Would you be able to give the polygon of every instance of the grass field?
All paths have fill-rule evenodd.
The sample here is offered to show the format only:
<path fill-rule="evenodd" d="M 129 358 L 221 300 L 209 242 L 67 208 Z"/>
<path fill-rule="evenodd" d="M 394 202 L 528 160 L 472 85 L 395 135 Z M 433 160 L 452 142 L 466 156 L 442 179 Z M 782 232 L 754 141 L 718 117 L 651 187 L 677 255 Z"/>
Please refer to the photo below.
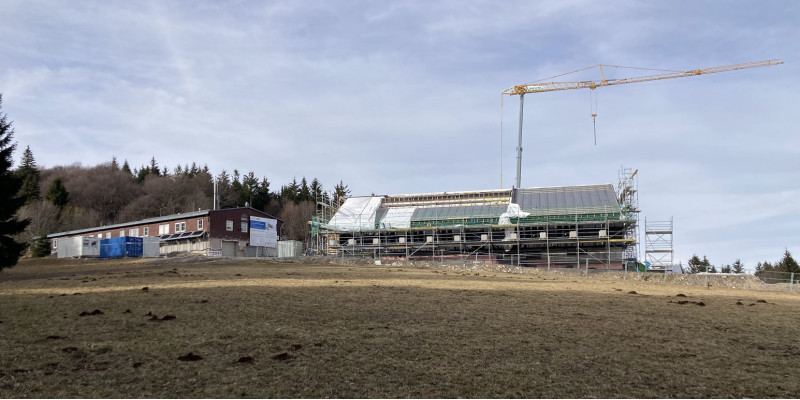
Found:
<path fill-rule="evenodd" d="M 205 262 L 186 260 L 148 262 L 142 261 L 27 260 L 0 275 L 0 397 L 351 397 L 483 397 L 800 397 L 800 295 L 788 293 L 772 293 L 680 286 L 656 282 L 614 281 L 535 274 L 508 274 L 387 267 L 284 264 L 263 261 Z"/>

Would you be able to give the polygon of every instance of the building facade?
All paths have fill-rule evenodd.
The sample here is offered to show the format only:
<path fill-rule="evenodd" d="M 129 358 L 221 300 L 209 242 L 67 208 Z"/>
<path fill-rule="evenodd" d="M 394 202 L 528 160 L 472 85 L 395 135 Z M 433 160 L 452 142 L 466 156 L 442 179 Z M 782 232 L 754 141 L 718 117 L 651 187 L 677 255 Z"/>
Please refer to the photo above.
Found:
<path fill-rule="evenodd" d="M 276 234 L 280 235 L 283 224 L 282 220 L 250 207 L 239 207 L 219 210 L 202 210 L 110 225 L 57 233 L 48 235 L 53 251 L 57 251 L 59 239 L 75 237 L 92 237 L 102 239 L 107 239 L 127 236 L 134 237 L 155 237 L 159 239 L 161 256 L 179 252 L 236 257 L 247 256 L 274 256 L 278 253 L 276 247 L 268 247 L 256 248 L 250 245 L 250 222 L 251 216 L 276 220 Z"/>

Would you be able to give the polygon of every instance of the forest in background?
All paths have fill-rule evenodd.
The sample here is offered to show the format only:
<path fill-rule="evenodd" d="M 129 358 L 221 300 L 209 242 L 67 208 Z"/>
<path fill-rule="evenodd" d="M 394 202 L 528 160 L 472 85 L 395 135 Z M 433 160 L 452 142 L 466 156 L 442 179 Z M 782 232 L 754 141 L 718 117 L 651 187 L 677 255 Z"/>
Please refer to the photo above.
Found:
<path fill-rule="evenodd" d="M 115 156 L 108 163 L 92 166 L 84 166 L 79 163 L 40 169 L 29 146 L 24 151 L 16 172 L 23 182 L 21 191 L 26 200 L 25 206 L 19 211 L 19 216 L 32 221 L 20 239 L 30 242 L 36 237 L 52 233 L 120 223 L 161 216 L 213 208 L 213 180 L 217 180 L 218 208 L 238 207 L 247 205 L 281 219 L 285 222 L 283 233 L 285 239 L 308 241 L 310 233 L 309 221 L 316 211 L 317 201 L 334 202 L 341 201 L 349 195 L 349 188 L 340 181 L 328 192 L 315 177 L 309 183 L 305 177 L 281 186 L 276 192 L 271 189 L 271 182 L 264 176 L 259 177 L 252 171 L 242 175 L 236 168 L 231 173 L 224 169 L 216 176 L 212 175 L 207 165 L 200 166 L 194 162 L 169 168 L 158 164 L 155 158 L 138 167 L 131 168 L 127 160 L 120 164 Z"/>

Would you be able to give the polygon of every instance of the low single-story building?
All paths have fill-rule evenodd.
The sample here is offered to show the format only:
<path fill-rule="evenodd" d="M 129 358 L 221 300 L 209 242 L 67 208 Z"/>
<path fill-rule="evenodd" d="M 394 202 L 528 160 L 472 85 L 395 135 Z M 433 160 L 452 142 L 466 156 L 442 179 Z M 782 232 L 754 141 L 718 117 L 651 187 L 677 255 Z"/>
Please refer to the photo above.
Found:
<path fill-rule="evenodd" d="M 129 236 L 134 237 L 159 237 L 161 255 L 177 252 L 183 252 L 216 256 L 240 257 L 245 256 L 277 256 L 277 241 L 283 225 L 282 220 L 251 207 L 239 207 L 216 210 L 201 210 L 110 225 L 56 233 L 48 235 L 53 252 L 57 252 L 59 239 L 75 237 L 93 237 L 103 239 Z"/>

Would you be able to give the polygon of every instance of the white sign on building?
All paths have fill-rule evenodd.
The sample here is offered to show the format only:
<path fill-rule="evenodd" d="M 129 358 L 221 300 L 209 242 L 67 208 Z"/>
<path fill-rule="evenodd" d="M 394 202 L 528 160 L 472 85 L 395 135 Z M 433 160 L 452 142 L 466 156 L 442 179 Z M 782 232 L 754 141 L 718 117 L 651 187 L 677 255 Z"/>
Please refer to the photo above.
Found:
<path fill-rule="evenodd" d="M 275 219 L 266 218 L 251 216 L 250 219 L 250 246 L 265 247 L 269 247 L 273 248 L 277 247 L 278 234 L 277 233 L 277 220 Z"/>

